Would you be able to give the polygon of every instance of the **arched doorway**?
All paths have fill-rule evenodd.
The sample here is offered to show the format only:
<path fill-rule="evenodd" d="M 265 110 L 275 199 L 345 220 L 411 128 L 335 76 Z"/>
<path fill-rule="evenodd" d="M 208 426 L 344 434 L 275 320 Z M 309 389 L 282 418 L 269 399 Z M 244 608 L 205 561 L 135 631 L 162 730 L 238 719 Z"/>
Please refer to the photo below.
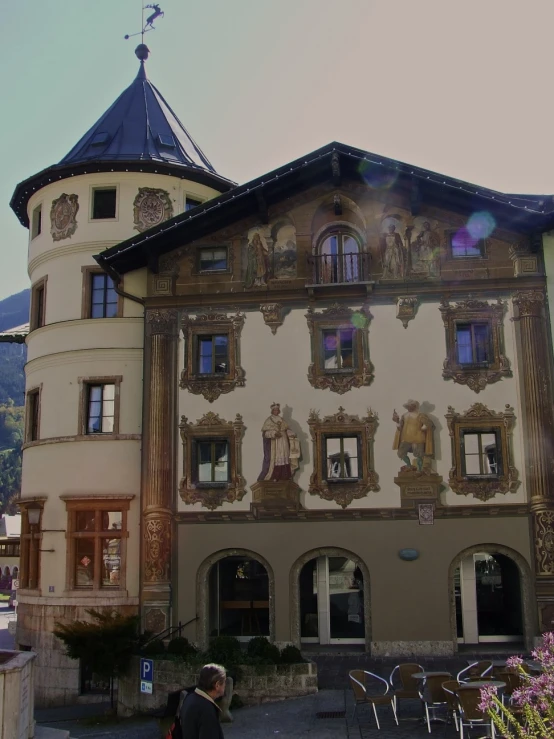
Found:
<path fill-rule="evenodd" d="M 509 548 L 493 545 L 481 545 L 464 551 L 451 563 L 451 592 L 454 607 L 453 626 L 456 644 L 470 644 L 524 642 L 529 645 L 534 633 L 529 585 L 531 579 L 528 565 L 522 556 Z"/>
<path fill-rule="evenodd" d="M 210 638 L 221 635 L 233 636 L 244 642 L 256 636 L 264 636 L 274 639 L 274 580 L 272 570 L 266 560 L 255 553 L 247 550 L 234 549 L 216 553 L 207 558 L 200 567 L 197 574 L 197 595 L 199 622 L 198 627 L 198 639 L 200 644 L 206 646 Z"/>
<path fill-rule="evenodd" d="M 297 645 L 315 643 L 323 645 L 336 644 L 355 644 L 366 645 L 370 643 L 369 624 L 369 574 L 365 565 L 357 556 L 345 550 L 332 548 L 325 548 L 307 553 L 296 562 L 291 571 L 291 585 L 292 637 Z"/>

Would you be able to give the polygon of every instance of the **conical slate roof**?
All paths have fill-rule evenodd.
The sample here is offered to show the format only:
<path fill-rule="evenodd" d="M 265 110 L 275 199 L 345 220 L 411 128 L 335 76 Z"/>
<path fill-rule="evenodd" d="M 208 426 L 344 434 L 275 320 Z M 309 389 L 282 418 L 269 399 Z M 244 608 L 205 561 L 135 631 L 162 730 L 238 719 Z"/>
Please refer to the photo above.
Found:
<path fill-rule="evenodd" d="M 144 63 L 148 55 L 148 48 L 141 43 L 135 52 L 140 61 L 139 73 L 132 83 L 58 164 L 49 167 L 17 185 L 10 204 L 22 224 L 28 227 L 27 203 L 32 194 L 51 182 L 81 174 L 105 171 L 140 171 L 171 175 L 205 184 L 222 193 L 232 188 L 235 183 L 219 175 L 185 128 L 159 91 L 147 78 Z"/>
<path fill-rule="evenodd" d="M 215 170 L 158 90 L 147 78 L 143 61 L 141 61 L 139 72 L 133 82 L 58 164 L 62 165 L 96 161 L 152 161 L 203 169 L 215 174 Z"/>

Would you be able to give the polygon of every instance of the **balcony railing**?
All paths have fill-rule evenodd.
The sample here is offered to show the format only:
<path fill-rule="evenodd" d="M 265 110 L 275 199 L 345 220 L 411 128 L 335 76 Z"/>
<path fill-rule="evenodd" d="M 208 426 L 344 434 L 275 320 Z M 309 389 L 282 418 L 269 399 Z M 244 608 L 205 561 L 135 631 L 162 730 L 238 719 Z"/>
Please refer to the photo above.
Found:
<path fill-rule="evenodd" d="M 321 254 L 308 256 L 308 279 L 312 278 L 312 283 L 317 285 L 349 283 L 358 283 L 370 281 L 370 253 L 349 253 L 340 255 Z"/>

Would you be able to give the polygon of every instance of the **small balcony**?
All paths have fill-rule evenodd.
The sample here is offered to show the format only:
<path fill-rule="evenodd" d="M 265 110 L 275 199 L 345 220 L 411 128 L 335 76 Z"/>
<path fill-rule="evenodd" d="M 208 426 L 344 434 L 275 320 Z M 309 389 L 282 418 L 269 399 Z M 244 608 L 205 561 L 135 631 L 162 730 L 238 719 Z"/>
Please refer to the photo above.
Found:
<path fill-rule="evenodd" d="M 359 253 L 329 254 L 309 255 L 307 259 L 308 263 L 308 270 L 307 281 L 315 286 L 371 283 L 371 257 L 369 253 L 357 252 Z"/>

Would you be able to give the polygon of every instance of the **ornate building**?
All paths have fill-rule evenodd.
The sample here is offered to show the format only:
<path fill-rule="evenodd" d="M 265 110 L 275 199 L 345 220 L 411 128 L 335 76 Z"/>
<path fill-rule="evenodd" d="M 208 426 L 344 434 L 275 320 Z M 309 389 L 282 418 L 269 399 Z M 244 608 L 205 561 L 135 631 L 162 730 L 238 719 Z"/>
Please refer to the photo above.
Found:
<path fill-rule="evenodd" d="M 32 283 L 31 328 L 28 339 L 26 440 L 23 465 L 21 574 L 17 642 L 39 651 L 38 702 L 71 702 L 79 692 L 79 670 L 51 634 L 55 622 L 84 617 L 90 607 L 140 612 L 144 628 L 159 632 L 181 621 L 190 639 L 204 646 L 212 635 L 231 634 L 245 640 L 260 633 L 281 644 L 362 644 L 375 655 L 448 655 L 464 644 L 511 641 L 529 646 L 554 617 L 554 511 L 551 456 L 552 422 L 550 335 L 541 235 L 553 226 L 548 204 L 539 198 L 503 195 L 335 142 L 239 187 L 217 174 L 144 74 L 144 49 L 139 46 L 140 72 L 135 81 L 62 161 L 17 186 L 11 206 L 30 232 L 29 271 Z"/>

